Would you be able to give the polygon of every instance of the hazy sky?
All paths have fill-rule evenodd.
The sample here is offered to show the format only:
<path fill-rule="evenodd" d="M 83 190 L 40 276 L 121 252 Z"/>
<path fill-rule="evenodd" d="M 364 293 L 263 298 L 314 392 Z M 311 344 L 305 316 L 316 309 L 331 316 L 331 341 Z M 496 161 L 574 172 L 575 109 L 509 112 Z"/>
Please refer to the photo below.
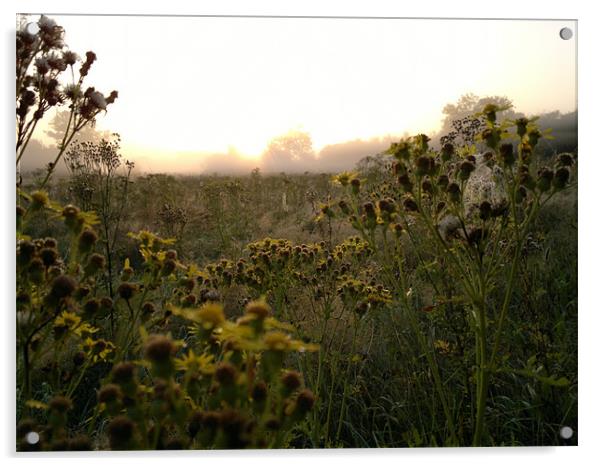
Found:
<path fill-rule="evenodd" d="M 82 57 L 87 50 L 94 50 L 98 57 L 86 82 L 107 93 L 117 88 L 120 98 L 99 121 L 99 127 L 121 133 L 124 151 L 159 157 L 180 152 L 225 152 L 234 150 L 251 156 L 260 154 L 271 138 L 296 128 L 310 132 L 316 149 L 332 143 L 378 135 L 436 131 L 441 123 L 441 108 L 469 91 L 479 95 L 506 95 L 514 101 L 516 110 L 530 114 L 559 109 L 564 112 L 576 109 L 576 40 L 562 41 L 558 32 L 565 25 L 575 30 L 575 23 L 554 21 L 406 20 L 136 17 L 53 16 L 66 29 L 66 43 Z"/>

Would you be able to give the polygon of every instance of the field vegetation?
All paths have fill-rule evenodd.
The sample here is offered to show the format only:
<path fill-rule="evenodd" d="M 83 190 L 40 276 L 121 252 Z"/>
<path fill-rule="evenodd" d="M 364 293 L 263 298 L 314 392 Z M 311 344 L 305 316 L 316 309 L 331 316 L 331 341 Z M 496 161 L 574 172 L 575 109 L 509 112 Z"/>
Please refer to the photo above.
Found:
<path fill-rule="evenodd" d="M 549 150 L 553 142 L 535 119 L 512 113 L 510 100 L 472 100 L 480 109 L 449 121 L 445 135 L 435 142 L 423 134 L 401 138 L 379 154 L 369 154 L 351 171 L 336 173 L 266 173 L 257 169 L 247 175 L 134 175 L 134 165 L 121 152 L 119 135 L 105 135 L 97 141 L 79 141 L 78 134 L 89 129 L 97 116 L 119 102 L 117 90 L 104 95 L 85 81 L 97 57 L 90 51 L 81 58 L 64 47 L 62 27 L 42 16 L 37 33 L 17 31 L 17 165 L 21 160 L 40 120 L 51 108 L 63 106 L 70 114 L 53 162 L 42 173 L 18 174 L 16 224 L 17 450 L 395 447 L 553 445 L 576 445 L 577 434 L 566 440 L 558 433 L 563 426 L 577 427 L 577 152 Z M 68 176 L 56 177 L 58 163 L 67 166 Z M 73 83 L 64 85 L 62 78 L 73 75 Z"/>

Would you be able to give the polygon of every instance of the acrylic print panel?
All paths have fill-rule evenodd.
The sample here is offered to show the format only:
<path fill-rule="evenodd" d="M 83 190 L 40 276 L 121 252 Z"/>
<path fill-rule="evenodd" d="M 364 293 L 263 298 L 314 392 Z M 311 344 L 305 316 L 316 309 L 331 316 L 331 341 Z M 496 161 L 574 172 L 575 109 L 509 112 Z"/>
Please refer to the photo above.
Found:
<path fill-rule="evenodd" d="M 17 451 L 106 450 L 577 445 L 577 185 L 576 21 L 414 19 L 19 15 L 16 30 L 17 295 Z"/>

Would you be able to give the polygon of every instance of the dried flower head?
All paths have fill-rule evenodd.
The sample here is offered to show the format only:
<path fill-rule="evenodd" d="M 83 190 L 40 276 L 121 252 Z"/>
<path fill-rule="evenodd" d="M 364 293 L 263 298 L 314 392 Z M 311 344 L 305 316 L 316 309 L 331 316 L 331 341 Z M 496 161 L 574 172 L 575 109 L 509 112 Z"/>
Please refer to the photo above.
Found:
<path fill-rule="evenodd" d="M 144 349 L 145 358 L 156 363 L 164 363 L 169 361 L 176 349 L 174 344 L 171 339 L 163 335 L 151 335 L 148 339 L 145 345 L 145 351 Z"/>

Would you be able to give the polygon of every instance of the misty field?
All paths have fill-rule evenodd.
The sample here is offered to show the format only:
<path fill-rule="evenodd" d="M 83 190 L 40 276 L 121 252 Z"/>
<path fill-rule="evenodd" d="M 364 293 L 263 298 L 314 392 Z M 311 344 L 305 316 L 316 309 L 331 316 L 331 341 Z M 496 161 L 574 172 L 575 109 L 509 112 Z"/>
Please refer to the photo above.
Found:
<path fill-rule="evenodd" d="M 64 106 L 67 117 L 54 159 L 44 170 L 18 172 L 16 225 L 17 449 L 22 451 L 180 449 L 577 445 L 577 151 L 570 139 L 549 139 L 543 121 L 516 113 L 507 99 L 466 97 L 464 103 L 478 108 L 448 107 L 448 125 L 438 137 L 410 134 L 360 158 L 348 171 L 280 172 L 282 158 L 244 174 L 142 174 L 123 154 L 117 134 L 84 140 L 77 135 L 90 128 L 96 116 L 119 104 L 117 91 L 104 95 L 84 82 L 97 57 L 91 51 L 81 59 L 63 48 L 61 27 L 43 16 L 38 33 L 17 32 L 17 164 L 29 156 L 26 150 L 38 122 L 50 108 Z M 75 77 L 72 85 L 59 84 L 59 75 L 71 69 Z M 288 141 L 293 148 L 305 136 L 296 134 Z M 572 427 L 573 436 L 560 434 L 562 427 Z"/>

